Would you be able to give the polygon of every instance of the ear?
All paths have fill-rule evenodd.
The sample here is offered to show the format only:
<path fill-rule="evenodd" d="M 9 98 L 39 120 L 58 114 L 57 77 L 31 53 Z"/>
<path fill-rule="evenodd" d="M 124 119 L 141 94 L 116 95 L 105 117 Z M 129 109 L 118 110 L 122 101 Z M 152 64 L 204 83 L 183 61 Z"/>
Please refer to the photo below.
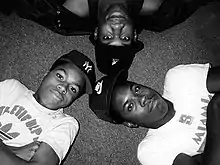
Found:
<path fill-rule="evenodd" d="M 136 30 L 134 30 L 134 41 L 137 41 L 138 39 L 138 35 Z"/>
<path fill-rule="evenodd" d="M 95 38 L 92 38 L 96 41 L 98 38 L 98 27 L 96 27 L 94 31 L 93 37 Z"/>
<path fill-rule="evenodd" d="M 140 127 L 136 124 L 134 124 L 130 122 L 123 122 L 123 125 L 128 127 L 131 128 L 137 128 Z"/>
<path fill-rule="evenodd" d="M 48 72 L 44 73 L 44 76 L 42 77 L 44 77 L 51 71 L 46 71 Z"/>

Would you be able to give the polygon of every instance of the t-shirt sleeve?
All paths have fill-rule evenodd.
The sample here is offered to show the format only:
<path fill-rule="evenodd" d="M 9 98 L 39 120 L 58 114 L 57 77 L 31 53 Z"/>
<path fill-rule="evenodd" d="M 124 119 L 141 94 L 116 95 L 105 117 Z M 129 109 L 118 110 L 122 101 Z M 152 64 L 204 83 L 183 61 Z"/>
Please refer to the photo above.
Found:
<path fill-rule="evenodd" d="M 146 135 L 145 139 L 139 144 L 138 149 L 137 155 L 138 159 L 142 165 L 172 165 L 173 162 L 175 158 L 181 151 L 182 147 L 181 145 L 186 145 L 184 144 L 180 144 L 177 139 L 173 137 L 168 134 L 167 136 L 162 136 L 167 133 L 165 132 L 158 132 L 155 134 L 156 133 L 152 134 L 150 133 Z"/>
<path fill-rule="evenodd" d="M 151 140 L 147 139 L 146 139 L 139 144 L 138 149 L 137 155 L 138 159 L 142 165 L 172 165 L 173 161 L 174 160 L 176 155 L 174 151 L 176 151 L 171 148 L 172 147 L 167 140 L 167 146 L 165 146 L 161 145 L 160 141 L 160 138 L 156 138 Z M 162 139 L 161 139 L 162 141 L 164 140 Z M 170 148 L 168 147 L 171 146 Z"/>
<path fill-rule="evenodd" d="M 183 65 L 179 65 L 173 68 L 168 71 L 165 77 L 164 89 L 163 93 L 163 97 L 172 101 L 173 100 L 184 93 L 193 91 L 194 93 L 207 92 L 208 92 L 206 86 L 206 82 L 208 71 L 210 67 L 210 64 L 206 63 L 208 64 L 193 64 Z"/>
<path fill-rule="evenodd" d="M 38 141 L 41 141 L 46 143 L 51 146 L 56 153 L 59 158 L 60 162 L 63 160 L 67 153 L 75 138 L 77 134 L 79 129 L 79 125 L 76 119 L 72 117 L 68 116 L 63 119 L 62 120 L 54 129 L 47 132 L 43 135 L 44 136 L 39 137 Z"/>
<path fill-rule="evenodd" d="M 18 97 L 20 94 L 21 93 L 27 90 L 27 88 L 17 80 L 15 79 L 7 79 L 5 80 L 0 82 L 0 102 L 4 99 L 8 99 L 8 98 L 12 99 Z"/>

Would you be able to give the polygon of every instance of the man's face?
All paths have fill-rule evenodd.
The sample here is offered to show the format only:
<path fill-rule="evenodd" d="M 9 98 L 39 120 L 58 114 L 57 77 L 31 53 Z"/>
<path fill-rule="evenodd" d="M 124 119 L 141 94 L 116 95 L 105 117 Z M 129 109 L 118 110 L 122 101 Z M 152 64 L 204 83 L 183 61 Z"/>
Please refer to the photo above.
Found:
<path fill-rule="evenodd" d="M 113 91 L 111 104 L 114 109 L 118 111 L 120 115 L 124 118 L 125 121 L 128 121 L 143 127 L 152 128 L 163 120 L 163 118 L 167 115 L 169 111 L 169 107 L 167 101 L 163 98 L 157 92 L 152 89 L 142 85 L 131 82 L 128 82 L 123 85 L 117 86 L 116 86 Z"/>
<path fill-rule="evenodd" d="M 64 108 L 68 106 L 75 100 L 76 100 L 81 93 L 85 84 L 85 79 L 84 77 L 77 67 L 71 64 L 64 64 L 66 65 L 61 65 L 57 67 L 46 75 L 41 83 L 41 84 L 34 96 L 39 103 L 45 107 L 50 108 L 48 109 L 56 110 L 60 108 Z"/>
<path fill-rule="evenodd" d="M 134 38 L 133 25 L 131 20 L 124 10 L 119 6 L 114 6 L 107 10 L 106 14 L 103 14 L 103 16 L 100 16 L 99 23 L 98 39 L 99 39 L 101 43 L 111 45 L 118 46 L 129 45 L 133 39 Z"/>

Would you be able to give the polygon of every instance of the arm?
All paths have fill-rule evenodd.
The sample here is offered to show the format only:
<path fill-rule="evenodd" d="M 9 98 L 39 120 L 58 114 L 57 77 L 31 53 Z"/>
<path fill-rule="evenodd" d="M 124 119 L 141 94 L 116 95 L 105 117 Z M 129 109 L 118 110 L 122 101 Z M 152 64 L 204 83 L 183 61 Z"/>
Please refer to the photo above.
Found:
<path fill-rule="evenodd" d="M 40 142 L 36 141 L 33 142 L 24 146 L 18 147 L 11 146 L 7 146 L 14 154 L 24 160 L 28 161 L 32 158 L 39 147 L 40 146 Z"/>
<path fill-rule="evenodd" d="M 59 163 L 59 159 L 58 157 L 52 148 L 47 144 L 43 142 L 40 145 L 38 149 L 35 153 L 33 157 L 28 161 L 25 160 L 20 158 L 21 157 L 16 156 L 16 154 L 12 152 L 12 150 L 1 141 L 0 142 L 0 156 L 1 162 L 0 160 L 0 165 L 21 165 L 56 165 Z"/>
<path fill-rule="evenodd" d="M 194 0 L 163 0 L 158 9 L 154 13 L 150 15 L 145 14 L 141 21 L 142 26 L 146 29 L 158 32 L 160 32 L 172 27 L 183 22 L 193 14 L 200 6 L 205 5 L 207 0 L 200 0 L 202 1 Z M 155 0 L 157 1 L 159 0 Z"/>
<path fill-rule="evenodd" d="M 202 163 L 202 165 L 219 165 L 220 159 L 219 154 L 220 156 L 220 93 L 216 93 L 212 98 L 208 105 L 207 110 L 207 130 L 206 145 L 204 151 Z"/>
<path fill-rule="evenodd" d="M 210 93 L 213 93 L 220 92 L 220 66 L 216 66 L 218 67 L 211 67 L 209 70 L 207 78 L 207 88 Z"/>
<path fill-rule="evenodd" d="M 202 156 L 201 154 L 197 155 L 195 156 L 197 157 L 192 157 L 183 153 L 180 153 L 175 159 L 173 163 L 173 165 L 202 165 L 200 164 L 201 156 Z"/>

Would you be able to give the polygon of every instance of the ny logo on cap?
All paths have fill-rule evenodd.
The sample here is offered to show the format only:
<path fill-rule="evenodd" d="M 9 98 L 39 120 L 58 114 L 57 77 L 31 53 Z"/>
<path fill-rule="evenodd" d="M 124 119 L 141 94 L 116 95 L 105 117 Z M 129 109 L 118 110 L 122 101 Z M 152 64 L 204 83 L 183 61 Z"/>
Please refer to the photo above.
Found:
<path fill-rule="evenodd" d="M 96 90 L 97 94 L 101 94 L 102 93 L 102 89 L 103 79 L 102 81 L 97 83 L 95 87 L 95 92 Z"/>
<path fill-rule="evenodd" d="M 87 73 L 90 73 L 88 72 L 92 70 L 92 65 L 89 65 L 89 61 L 85 61 L 85 63 L 83 65 L 84 68 Z"/>

